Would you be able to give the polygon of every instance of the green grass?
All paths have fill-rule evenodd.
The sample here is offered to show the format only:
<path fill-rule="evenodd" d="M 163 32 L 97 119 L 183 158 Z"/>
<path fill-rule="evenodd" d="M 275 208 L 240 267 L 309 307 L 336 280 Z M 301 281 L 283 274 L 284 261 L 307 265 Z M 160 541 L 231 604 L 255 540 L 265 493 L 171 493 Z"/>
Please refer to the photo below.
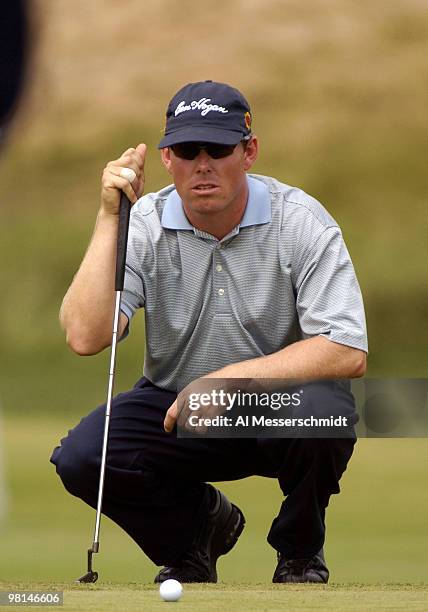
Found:
<path fill-rule="evenodd" d="M 360 439 L 349 467 L 341 482 L 342 494 L 332 496 L 327 514 L 327 540 L 325 549 L 332 580 L 336 583 L 372 585 L 378 583 L 412 584 L 427 583 L 428 559 L 426 553 L 426 518 L 428 511 L 428 489 L 426 485 L 426 468 L 428 460 L 428 439 Z M 47 418 L 35 417 L 29 413 L 20 417 L 6 417 L 3 426 L 9 510 L 0 527 L 0 575 L 3 580 L 30 582 L 34 580 L 71 583 L 86 570 L 86 551 L 92 542 L 95 512 L 80 501 L 66 493 L 48 460 L 52 449 L 75 421 L 75 417 Z M 221 558 L 218 565 L 220 579 L 226 583 L 269 584 L 275 565 L 275 554 L 266 541 L 266 534 L 282 500 L 277 481 L 261 478 L 252 478 L 241 481 L 222 483 L 221 488 L 246 514 L 247 524 L 238 544 L 229 555 Z M 94 566 L 100 575 L 100 588 L 108 581 L 150 583 L 157 570 L 128 536 L 109 520 L 102 518 L 100 552 L 94 556 Z"/>
<path fill-rule="evenodd" d="M 330 611 L 357 610 L 361 611 L 374 610 L 409 610 L 422 612 L 428 608 L 428 586 L 378 584 L 369 587 L 359 584 L 301 585 L 276 585 L 237 583 L 235 584 L 199 585 L 185 585 L 182 599 L 175 604 L 181 611 L 222 610 L 263 611 L 284 610 L 321 610 Z M 44 582 L 18 583 L 0 582 L 0 590 L 58 590 L 64 593 L 64 609 L 69 611 L 76 610 L 104 611 L 109 610 L 165 610 L 165 603 L 160 599 L 157 587 L 152 584 L 121 583 L 83 586 L 77 585 L 72 587 L 66 583 L 48 583 Z"/>

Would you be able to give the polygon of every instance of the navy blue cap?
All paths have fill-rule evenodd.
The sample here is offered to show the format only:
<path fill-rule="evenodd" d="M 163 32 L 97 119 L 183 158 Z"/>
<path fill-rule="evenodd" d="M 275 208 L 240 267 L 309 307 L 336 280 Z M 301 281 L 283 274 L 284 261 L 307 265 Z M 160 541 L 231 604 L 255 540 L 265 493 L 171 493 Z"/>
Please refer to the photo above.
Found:
<path fill-rule="evenodd" d="M 200 82 L 187 84 L 176 93 L 168 105 L 166 116 L 166 122 L 164 136 L 158 145 L 159 149 L 183 142 L 204 142 L 233 145 L 251 136 L 251 113 L 249 105 L 244 96 L 236 89 L 226 84 L 208 80 Z"/>

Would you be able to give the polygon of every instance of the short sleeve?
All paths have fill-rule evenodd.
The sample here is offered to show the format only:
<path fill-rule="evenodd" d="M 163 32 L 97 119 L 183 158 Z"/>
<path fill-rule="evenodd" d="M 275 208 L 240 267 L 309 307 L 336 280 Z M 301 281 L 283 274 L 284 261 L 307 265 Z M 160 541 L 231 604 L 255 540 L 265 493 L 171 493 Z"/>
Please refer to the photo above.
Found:
<path fill-rule="evenodd" d="M 121 309 L 128 319 L 130 321 L 137 309 L 144 306 L 145 300 L 144 288 L 143 281 L 140 275 L 127 263 L 125 269 L 124 288 L 122 294 Z"/>
<path fill-rule="evenodd" d="M 300 326 L 305 338 L 321 335 L 332 341 L 368 352 L 368 348 L 365 315 L 362 296 L 353 265 L 339 228 L 335 226 L 326 228 L 319 236 L 314 245 L 303 253 L 295 279 L 296 305 Z"/>

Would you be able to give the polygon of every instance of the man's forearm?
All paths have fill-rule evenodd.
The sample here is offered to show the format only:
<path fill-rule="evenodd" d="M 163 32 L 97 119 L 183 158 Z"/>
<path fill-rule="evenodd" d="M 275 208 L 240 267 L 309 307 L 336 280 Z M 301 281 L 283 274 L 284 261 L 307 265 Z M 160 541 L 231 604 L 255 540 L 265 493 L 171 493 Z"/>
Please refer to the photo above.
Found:
<path fill-rule="evenodd" d="M 100 212 L 98 216 L 92 239 L 81 265 L 62 303 L 60 314 L 61 325 L 66 332 L 67 340 L 72 349 L 81 354 L 91 354 L 101 350 L 110 343 L 110 339 L 114 308 L 114 282 L 117 230 L 117 219 L 110 215 L 104 215 Z"/>
<path fill-rule="evenodd" d="M 351 378 L 364 375 L 366 360 L 365 352 L 332 342 L 321 336 L 317 336 L 306 340 L 299 341 L 270 355 L 231 364 L 209 374 L 207 378 L 237 378 L 324 379 Z M 177 419 L 178 411 L 178 403 L 176 399 L 169 409 L 165 418 L 164 425 L 166 432 L 171 432 Z"/>
<path fill-rule="evenodd" d="M 85 355 L 96 354 L 111 343 L 115 298 L 115 279 L 117 236 L 119 217 L 121 193 L 125 194 L 133 205 L 143 193 L 144 183 L 144 164 L 147 146 L 141 142 L 136 148 L 128 148 L 118 159 L 108 162 L 102 174 L 101 187 L 101 205 L 92 239 L 81 265 L 63 301 L 60 313 L 61 324 L 66 332 L 67 342 L 75 352 Z M 121 313 L 119 324 L 119 338 L 127 325 L 127 317 Z"/>
<path fill-rule="evenodd" d="M 352 378 L 364 375 L 366 366 L 366 353 L 360 350 L 333 342 L 321 336 L 318 336 L 294 343 L 281 350 L 269 355 L 228 365 L 212 374 L 222 378 L 302 378 L 317 379 Z"/>

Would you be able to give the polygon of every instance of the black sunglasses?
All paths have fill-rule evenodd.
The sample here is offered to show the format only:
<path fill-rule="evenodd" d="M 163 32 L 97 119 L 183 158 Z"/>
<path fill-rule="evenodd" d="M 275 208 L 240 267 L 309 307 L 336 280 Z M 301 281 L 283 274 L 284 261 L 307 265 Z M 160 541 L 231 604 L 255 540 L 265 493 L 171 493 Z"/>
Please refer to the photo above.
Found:
<path fill-rule="evenodd" d="M 231 155 L 236 147 L 238 145 L 227 145 L 210 143 L 196 142 L 184 142 L 172 145 L 170 147 L 176 156 L 183 159 L 190 160 L 195 159 L 201 150 L 205 150 L 209 156 L 215 159 L 223 158 Z"/>

